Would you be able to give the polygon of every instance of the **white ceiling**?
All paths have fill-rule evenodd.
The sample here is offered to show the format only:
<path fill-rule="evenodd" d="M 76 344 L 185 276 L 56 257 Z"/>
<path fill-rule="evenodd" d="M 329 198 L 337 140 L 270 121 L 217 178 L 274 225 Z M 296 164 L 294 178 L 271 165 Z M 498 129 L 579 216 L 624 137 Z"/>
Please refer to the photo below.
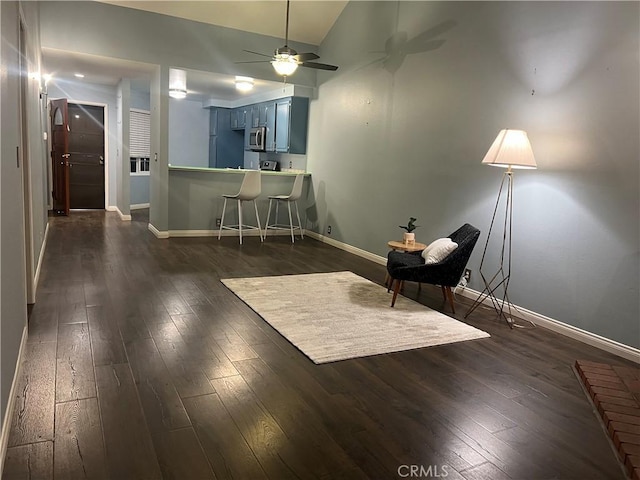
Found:
<path fill-rule="evenodd" d="M 134 8 L 276 37 L 284 38 L 286 2 L 279 0 L 189 1 L 108 1 L 102 2 Z M 72 52 L 43 48 L 43 60 L 45 71 L 54 75 L 54 81 L 63 91 L 65 82 L 78 81 L 108 85 L 117 85 L 121 78 L 132 78 L 132 88 L 147 89 L 154 66 L 147 64 Z M 340 0 L 321 1 L 305 0 L 293 0 L 290 5 L 290 38 L 296 41 L 319 45 L 348 2 Z M 244 95 L 235 89 L 234 77 L 206 72 L 187 71 L 187 80 L 190 99 L 205 100 L 209 98 L 232 101 Z M 272 91 L 282 86 L 279 82 L 256 80 L 252 95 Z M 75 72 L 86 75 L 83 79 L 74 78 Z"/>
<path fill-rule="evenodd" d="M 115 1 L 107 0 L 102 2 L 186 19 L 271 36 L 285 38 L 286 1 L 279 0 L 189 1 L 184 0 L 164 1 Z M 320 44 L 348 2 L 344 0 L 292 0 L 290 4 L 289 38 L 295 41 L 316 45 Z"/>

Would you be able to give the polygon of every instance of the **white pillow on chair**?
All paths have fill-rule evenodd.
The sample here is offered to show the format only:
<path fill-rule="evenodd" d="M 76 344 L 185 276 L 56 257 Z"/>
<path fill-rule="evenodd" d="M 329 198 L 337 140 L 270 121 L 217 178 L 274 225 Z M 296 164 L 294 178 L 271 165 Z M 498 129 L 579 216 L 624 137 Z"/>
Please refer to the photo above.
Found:
<path fill-rule="evenodd" d="M 422 256 L 425 260 L 425 264 L 432 264 L 441 262 L 443 260 L 452 252 L 457 248 L 458 244 L 454 242 L 446 236 L 445 238 L 440 238 L 430 243 L 422 252 Z"/>

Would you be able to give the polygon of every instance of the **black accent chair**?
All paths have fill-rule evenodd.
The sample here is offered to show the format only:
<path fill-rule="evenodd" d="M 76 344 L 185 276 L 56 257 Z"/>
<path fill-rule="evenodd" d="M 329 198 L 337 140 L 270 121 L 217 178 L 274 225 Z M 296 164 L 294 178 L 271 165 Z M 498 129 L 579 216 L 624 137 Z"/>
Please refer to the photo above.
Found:
<path fill-rule="evenodd" d="M 390 277 L 389 288 L 394 287 L 391 308 L 395 305 L 396 298 L 404 281 L 412 281 L 420 283 L 427 283 L 441 286 L 445 302 L 448 300 L 455 314 L 454 297 L 451 288 L 457 286 L 480 234 L 480 230 L 470 224 L 466 224 L 448 236 L 451 240 L 457 243 L 458 247 L 439 263 L 426 265 L 420 251 L 408 253 L 397 251 L 389 251 L 387 269 Z"/>

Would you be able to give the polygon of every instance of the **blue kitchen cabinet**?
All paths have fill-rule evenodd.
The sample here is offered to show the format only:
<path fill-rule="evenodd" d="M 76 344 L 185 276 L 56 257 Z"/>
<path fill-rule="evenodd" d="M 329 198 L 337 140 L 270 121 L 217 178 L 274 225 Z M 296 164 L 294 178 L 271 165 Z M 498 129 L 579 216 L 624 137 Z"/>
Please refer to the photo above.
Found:
<path fill-rule="evenodd" d="M 234 114 L 234 110 L 218 107 L 213 107 L 210 113 L 209 161 L 209 167 L 214 168 L 236 168 L 244 164 L 243 143 L 243 134 L 244 130 L 232 130 L 233 125 L 232 118 Z"/>
<path fill-rule="evenodd" d="M 260 127 L 267 126 L 267 113 L 269 108 L 273 108 L 274 102 L 261 102 L 263 103 L 254 104 L 246 108 L 250 113 L 247 114 L 247 118 L 251 117 L 251 127 L 254 128 Z"/>
<path fill-rule="evenodd" d="M 258 105 L 258 126 L 267 126 L 267 118 L 269 110 L 274 108 L 274 102 L 264 102 Z"/>
<path fill-rule="evenodd" d="M 266 127 L 266 132 L 265 147 L 266 151 L 271 152 L 276 152 L 276 140 L 275 142 L 276 134 L 276 105 L 274 101 L 271 102 L 265 102 L 263 111 L 265 119 L 264 121 L 264 125 L 262 125 Z"/>
<path fill-rule="evenodd" d="M 260 112 L 261 104 L 255 104 L 250 107 L 251 113 L 251 125 L 254 129 L 255 128 L 263 125 L 260 125 Z"/>
<path fill-rule="evenodd" d="M 210 111 L 210 122 L 209 135 L 211 136 L 215 136 L 217 135 L 218 117 L 218 108 L 211 108 Z"/>
<path fill-rule="evenodd" d="M 233 130 L 244 130 L 247 124 L 247 107 L 240 107 L 234 109 L 230 111 L 230 128 Z"/>
<path fill-rule="evenodd" d="M 302 97 L 290 97 L 275 101 L 275 151 L 278 153 L 306 154 L 309 99 Z"/>

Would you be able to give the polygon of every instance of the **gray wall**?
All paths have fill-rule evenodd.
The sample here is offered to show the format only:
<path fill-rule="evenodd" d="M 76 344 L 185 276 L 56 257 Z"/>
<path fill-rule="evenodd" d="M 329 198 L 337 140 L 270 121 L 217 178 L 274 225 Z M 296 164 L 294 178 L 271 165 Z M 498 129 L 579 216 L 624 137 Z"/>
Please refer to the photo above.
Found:
<path fill-rule="evenodd" d="M 48 145 L 43 136 L 44 132 L 48 130 L 48 116 L 46 100 L 40 98 L 40 88 L 38 80 L 29 79 L 27 98 L 27 121 L 28 157 L 30 182 L 29 186 L 31 215 L 30 228 L 32 238 L 31 247 L 32 251 L 28 253 L 32 256 L 31 266 L 33 278 L 40 257 L 43 253 L 42 249 L 48 218 L 48 211 L 47 207 L 48 199 L 48 174 L 49 168 Z M 26 43 L 28 68 L 30 72 L 40 71 L 41 67 L 39 24 L 39 13 L 37 4 L 31 2 L 21 3 L 27 35 Z M 30 298 L 28 303 L 33 303 L 34 298 Z"/>
<path fill-rule="evenodd" d="M 0 152 L 0 195 L 1 205 L 12 207 L 0 209 L 0 339 L 0 411 L 4 419 L 15 366 L 26 317 L 25 256 L 23 237 L 24 230 L 22 192 L 22 170 L 16 166 L 16 149 L 21 146 L 19 115 L 19 77 L 17 73 L 19 69 L 18 54 L 17 4 L 13 2 L 0 2 L 0 26 L 2 37 L 0 52 L 3 71 L 13 73 L 0 76 L 1 105 L 0 116 L 1 147 Z"/>
<path fill-rule="evenodd" d="M 480 290 L 478 268 L 502 173 L 479 163 L 501 128 L 519 128 L 528 131 L 539 169 L 515 172 L 513 251 L 514 260 L 510 294 L 513 302 L 539 313 L 630 346 L 640 347 L 639 276 L 639 54 L 638 3 L 590 2 L 355 2 L 349 3 L 320 48 L 322 60 L 341 66 L 335 74 L 320 72 L 317 99 L 311 103 L 307 164 L 313 176 L 319 232 L 331 225 L 333 238 L 384 256 L 387 240 L 401 237 L 397 227 L 413 215 L 418 218 L 417 240 L 425 242 L 447 234 L 468 221 L 484 232 L 469 264 L 474 273 L 471 287 Z M 428 52 L 415 39 L 445 42 Z M 389 39 L 398 39 L 398 47 L 387 54 L 383 53 Z M 496 248 L 491 248 L 491 265 L 496 266 Z"/>
<path fill-rule="evenodd" d="M 130 172 L 130 108 L 131 87 L 129 79 L 121 79 L 117 88 L 117 132 L 118 148 L 116 156 L 116 195 L 117 199 L 116 204 L 120 212 L 124 215 L 129 215 L 130 211 Z"/>
<path fill-rule="evenodd" d="M 20 17 L 25 27 L 26 69 L 37 71 L 41 63 L 37 3 L 0 2 L 0 57 L 2 74 L 0 78 L 0 197 L 0 254 L 0 416 L 4 422 L 23 332 L 26 325 L 27 282 L 33 283 L 33 277 L 42 246 L 46 224 L 46 190 L 42 190 L 46 176 L 45 149 L 43 145 L 43 106 L 40 102 L 38 80 L 29 78 L 23 91 L 25 109 L 20 109 L 19 56 L 20 51 L 18 26 Z M 29 212 L 29 228 L 25 231 L 25 207 Z M 24 115 L 24 142 L 21 136 L 21 110 Z M 31 248 L 25 249 L 25 233 L 30 239 Z M 26 203 L 23 199 L 23 188 L 30 192 Z M 20 150 L 20 164 L 16 162 L 17 146 Z M 27 257 L 31 266 L 27 272 Z"/>
<path fill-rule="evenodd" d="M 136 89 L 132 84 L 131 89 L 131 108 L 149 111 L 150 109 L 150 95 L 148 89 L 143 91 Z"/>
<path fill-rule="evenodd" d="M 151 156 L 150 161 L 150 199 L 149 222 L 154 228 L 161 232 L 167 232 L 169 223 L 168 202 L 168 133 L 169 98 L 167 94 L 169 87 L 169 66 L 159 66 L 152 77 L 150 91 L 151 112 L 150 139 Z"/>
<path fill-rule="evenodd" d="M 130 178 L 130 205 L 136 205 L 147 204 L 149 203 L 150 195 L 149 189 L 150 185 L 150 175 L 131 175 Z"/>
<path fill-rule="evenodd" d="M 117 86 L 93 84 L 80 81 L 72 81 L 57 79 L 53 76 L 48 85 L 49 99 L 62 98 L 67 98 L 70 103 L 96 103 L 106 105 L 105 115 L 107 135 L 106 144 L 106 165 L 108 176 L 108 182 L 106 186 L 107 194 L 107 206 L 115 206 L 117 202 L 117 183 L 116 185 L 118 159 L 117 155 L 118 150 L 117 93 Z"/>
<path fill-rule="evenodd" d="M 202 107 L 202 102 L 185 99 L 177 100 L 170 97 L 169 102 L 169 164 L 179 166 L 209 167 L 209 138 L 210 110 Z"/>

